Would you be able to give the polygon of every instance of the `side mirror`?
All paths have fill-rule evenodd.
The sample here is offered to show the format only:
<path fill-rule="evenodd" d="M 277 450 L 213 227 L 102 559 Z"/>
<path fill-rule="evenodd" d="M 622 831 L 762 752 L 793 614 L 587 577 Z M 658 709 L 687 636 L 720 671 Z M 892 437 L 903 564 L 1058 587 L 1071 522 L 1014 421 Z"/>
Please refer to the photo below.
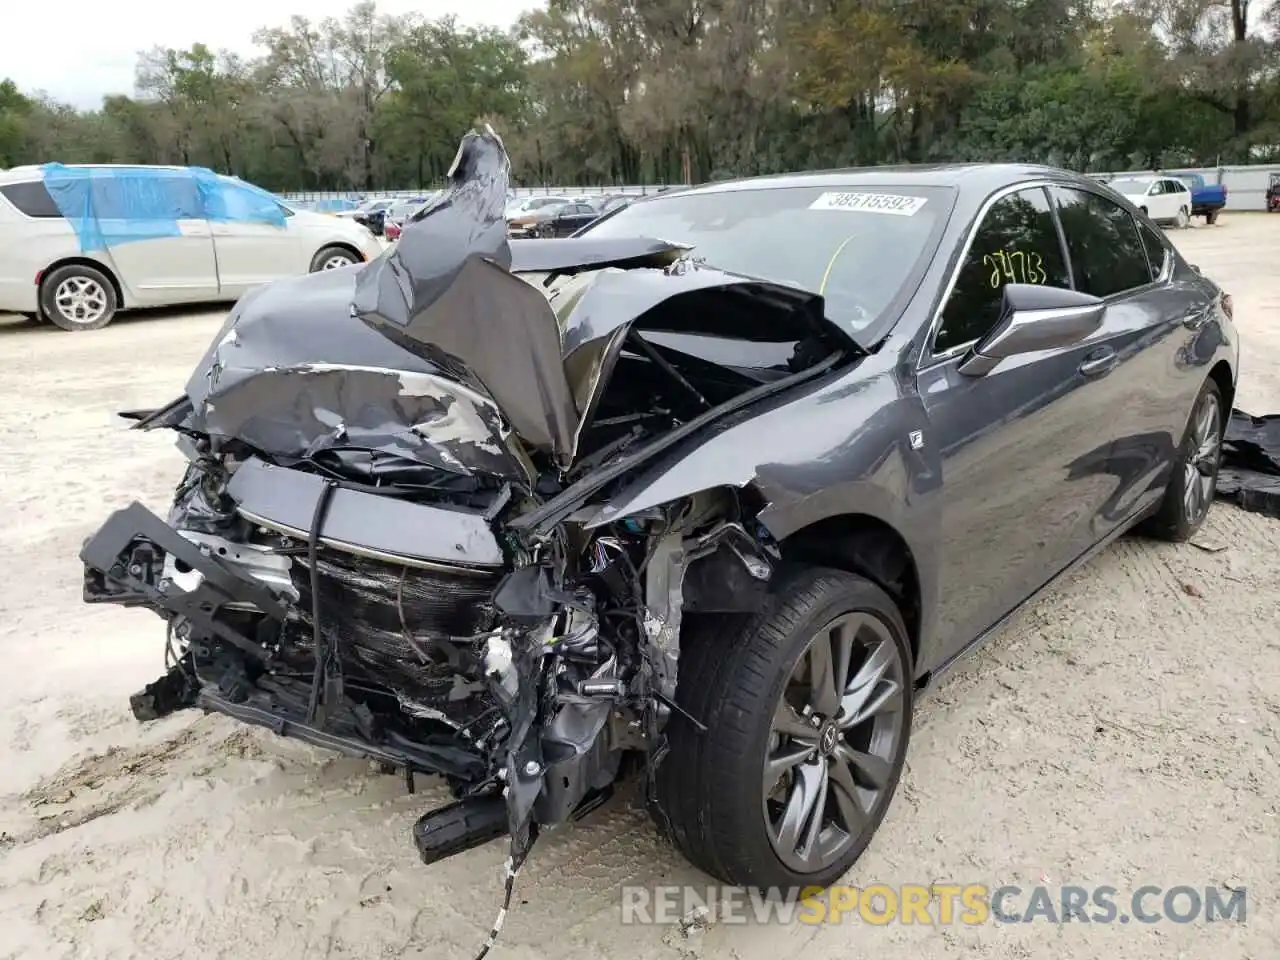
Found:
<path fill-rule="evenodd" d="M 1105 305 L 1100 298 L 1074 290 L 1040 285 L 1011 283 L 1004 286 L 1000 315 L 996 324 L 971 350 L 958 367 L 958 372 L 967 376 L 984 376 L 1004 359 L 1017 355 L 1072 345 L 1085 339 L 1101 327 Z"/>

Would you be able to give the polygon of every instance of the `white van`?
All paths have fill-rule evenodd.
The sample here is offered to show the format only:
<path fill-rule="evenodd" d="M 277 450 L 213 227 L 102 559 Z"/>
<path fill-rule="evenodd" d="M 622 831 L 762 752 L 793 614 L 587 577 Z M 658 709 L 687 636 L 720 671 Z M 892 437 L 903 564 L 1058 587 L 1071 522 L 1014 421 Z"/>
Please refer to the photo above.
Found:
<path fill-rule="evenodd" d="M 341 268 L 377 257 L 384 247 L 366 227 L 352 221 L 297 209 L 255 186 L 199 168 L 109 165 L 44 165 L 0 170 L 0 313 L 16 313 L 72 331 L 98 329 L 108 324 L 118 310 L 203 302 L 234 301 L 257 284 L 314 271 Z"/>

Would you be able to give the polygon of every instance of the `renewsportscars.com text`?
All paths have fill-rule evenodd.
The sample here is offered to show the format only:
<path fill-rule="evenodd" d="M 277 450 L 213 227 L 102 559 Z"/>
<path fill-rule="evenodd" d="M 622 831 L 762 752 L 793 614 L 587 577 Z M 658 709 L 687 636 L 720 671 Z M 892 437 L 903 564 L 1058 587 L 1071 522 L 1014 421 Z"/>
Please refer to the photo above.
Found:
<path fill-rule="evenodd" d="M 771 922 L 817 924 L 855 922 L 882 925 L 898 923 L 936 926 L 1005 923 L 1063 922 L 1141 924 L 1247 921 L 1247 894 L 1245 888 L 1181 885 L 1168 886 L 1142 885 L 1125 892 L 1108 885 L 1028 886 L 930 883 L 924 884 L 849 886 L 762 891 L 731 887 L 629 886 L 622 887 L 622 923 L 674 925 L 698 915 L 723 923 Z"/>

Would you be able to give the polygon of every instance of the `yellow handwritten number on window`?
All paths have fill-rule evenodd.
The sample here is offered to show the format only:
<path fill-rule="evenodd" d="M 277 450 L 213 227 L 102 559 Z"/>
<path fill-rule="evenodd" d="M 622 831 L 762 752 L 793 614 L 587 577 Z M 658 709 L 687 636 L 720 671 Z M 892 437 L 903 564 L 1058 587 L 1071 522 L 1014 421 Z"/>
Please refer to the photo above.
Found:
<path fill-rule="evenodd" d="M 990 286 L 994 289 L 999 288 L 1003 282 L 1042 284 L 1047 280 L 1047 274 L 1043 267 L 1042 256 L 1036 252 L 1026 253 L 1016 250 L 999 250 L 983 256 L 983 265 L 990 268 Z"/>

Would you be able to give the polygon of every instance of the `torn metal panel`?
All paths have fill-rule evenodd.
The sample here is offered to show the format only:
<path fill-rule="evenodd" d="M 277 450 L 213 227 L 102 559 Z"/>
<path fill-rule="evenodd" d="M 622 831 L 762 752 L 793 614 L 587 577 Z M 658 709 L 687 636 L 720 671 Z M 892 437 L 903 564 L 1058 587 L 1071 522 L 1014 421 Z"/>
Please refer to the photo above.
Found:
<path fill-rule="evenodd" d="M 215 436 L 234 437 L 274 456 L 301 458 L 326 450 L 373 450 L 464 476 L 478 474 L 528 482 L 528 470 L 504 416 L 491 398 L 442 373 L 439 367 L 400 347 L 350 316 L 348 304 L 355 284 L 354 270 L 324 272 L 275 284 L 242 301 L 186 386 L 192 409 L 187 426 Z M 172 419 L 157 413 L 158 422 Z"/>
<path fill-rule="evenodd" d="M 428 301 L 412 295 L 400 298 L 402 276 L 408 289 L 419 290 L 418 270 L 442 268 L 438 253 L 427 263 L 413 263 L 410 251 L 396 250 L 364 268 L 355 294 L 354 309 L 358 317 L 396 343 L 459 380 L 468 381 L 494 398 L 521 440 L 532 449 L 548 452 L 563 469 L 572 461 L 579 416 L 563 367 L 560 335 L 552 309 L 543 293 L 486 258 L 457 246 L 454 240 L 443 235 L 431 237 L 433 247 L 456 250 L 459 261 L 450 265 L 447 283 L 435 276 L 420 287 L 433 298 Z M 429 220 L 414 225 L 415 231 L 427 228 Z"/>

